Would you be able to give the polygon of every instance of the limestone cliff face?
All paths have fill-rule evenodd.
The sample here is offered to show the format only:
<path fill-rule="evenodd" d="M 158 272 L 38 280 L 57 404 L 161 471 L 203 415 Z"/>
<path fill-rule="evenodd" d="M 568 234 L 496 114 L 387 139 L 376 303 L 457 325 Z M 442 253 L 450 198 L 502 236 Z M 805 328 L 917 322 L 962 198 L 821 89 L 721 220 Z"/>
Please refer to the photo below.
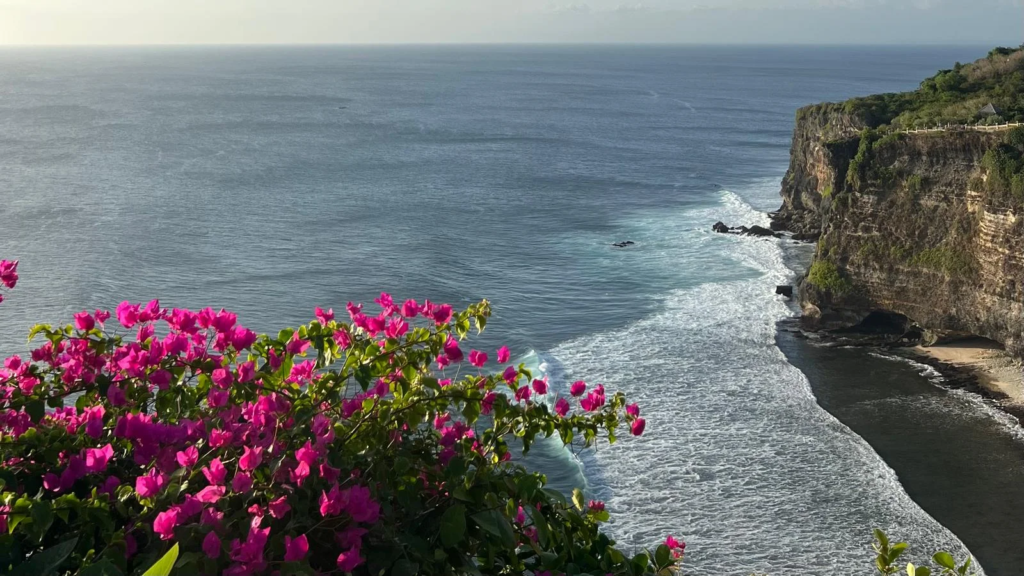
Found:
<path fill-rule="evenodd" d="M 784 204 L 775 217 L 775 228 L 784 229 L 803 234 L 816 234 L 821 228 L 822 202 L 838 189 L 845 177 L 846 167 L 856 150 L 858 135 L 865 126 L 863 122 L 844 113 L 840 104 L 822 104 L 803 108 L 798 111 L 791 152 L 791 163 L 783 182 L 782 193 Z"/>
<path fill-rule="evenodd" d="M 904 314 L 924 329 L 969 333 L 997 340 L 1014 353 L 1024 354 L 1024 217 L 1017 203 L 1006 197 L 997 197 L 982 190 L 985 173 L 980 162 L 985 153 L 999 142 L 1003 134 L 972 131 L 861 136 L 862 123 L 844 115 L 834 104 L 801 110 L 794 138 L 792 162 L 782 189 L 784 203 L 775 220 L 777 225 L 800 233 L 820 232 L 821 236 L 809 276 L 801 283 L 801 301 L 806 315 L 826 326 L 850 325 L 877 309 Z"/>

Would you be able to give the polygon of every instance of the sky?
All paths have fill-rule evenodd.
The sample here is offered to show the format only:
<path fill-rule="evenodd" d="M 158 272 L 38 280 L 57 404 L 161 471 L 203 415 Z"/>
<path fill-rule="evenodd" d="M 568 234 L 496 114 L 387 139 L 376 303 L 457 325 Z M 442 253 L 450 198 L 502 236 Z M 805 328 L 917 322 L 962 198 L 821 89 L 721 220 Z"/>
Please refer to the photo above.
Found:
<path fill-rule="evenodd" d="M 0 0 L 0 45 L 354 43 L 737 43 L 974 44 L 1015 46 L 1024 42 L 1024 0 L 580 0 L 564 1 L 542 0 Z"/>

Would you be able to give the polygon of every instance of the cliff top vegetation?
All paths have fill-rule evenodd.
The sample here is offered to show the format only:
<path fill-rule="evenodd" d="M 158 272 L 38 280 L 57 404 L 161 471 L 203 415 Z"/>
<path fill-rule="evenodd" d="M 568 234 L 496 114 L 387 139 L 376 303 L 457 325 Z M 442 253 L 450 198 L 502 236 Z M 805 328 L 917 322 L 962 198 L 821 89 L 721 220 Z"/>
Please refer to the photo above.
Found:
<path fill-rule="evenodd" d="M 923 81 L 918 89 L 910 92 L 881 94 L 847 100 L 843 105 L 846 112 L 860 118 L 871 128 L 888 125 L 904 128 L 918 128 L 946 124 L 992 124 L 1024 121 L 1024 45 L 1017 48 L 998 47 L 990 51 L 986 57 L 969 64 L 958 63 L 951 69 L 943 70 Z M 982 112 L 991 104 L 992 109 Z"/>

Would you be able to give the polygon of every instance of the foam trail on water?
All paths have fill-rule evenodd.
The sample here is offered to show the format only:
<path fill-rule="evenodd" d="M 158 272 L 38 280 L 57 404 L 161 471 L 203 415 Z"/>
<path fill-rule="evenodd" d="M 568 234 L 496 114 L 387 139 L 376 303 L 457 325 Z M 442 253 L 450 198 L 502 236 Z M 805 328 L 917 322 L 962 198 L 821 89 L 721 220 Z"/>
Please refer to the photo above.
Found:
<path fill-rule="evenodd" d="M 774 342 L 777 321 L 794 313 L 774 292 L 774 285 L 792 283 L 792 274 L 776 241 L 711 233 L 708 227 L 713 221 L 767 225 L 769 218 L 732 192 L 723 192 L 718 206 L 654 218 L 636 218 L 637 230 L 666 239 L 657 249 L 664 266 L 700 266 L 693 272 L 709 278 L 665 295 L 662 311 L 622 328 L 565 342 L 550 352 L 560 364 L 557 387 L 576 379 L 605 383 L 610 391 L 621 390 L 641 405 L 649 433 L 582 455 L 592 497 L 607 500 L 614 521 L 607 527 L 624 547 L 654 545 L 670 533 L 688 541 L 687 573 L 695 576 L 767 572 L 774 576 L 835 573 L 871 575 L 870 529 L 877 526 L 913 543 L 917 552 L 944 547 L 959 555 L 967 552 L 958 540 L 909 499 L 893 472 L 867 443 L 818 406 L 805 376 L 789 363 Z M 774 179 L 752 193 L 774 194 L 778 183 Z M 711 253 L 725 263 L 717 267 L 693 258 L 708 258 Z M 714 282 L 716 273 L 732 270 L 726 281 Z"/>

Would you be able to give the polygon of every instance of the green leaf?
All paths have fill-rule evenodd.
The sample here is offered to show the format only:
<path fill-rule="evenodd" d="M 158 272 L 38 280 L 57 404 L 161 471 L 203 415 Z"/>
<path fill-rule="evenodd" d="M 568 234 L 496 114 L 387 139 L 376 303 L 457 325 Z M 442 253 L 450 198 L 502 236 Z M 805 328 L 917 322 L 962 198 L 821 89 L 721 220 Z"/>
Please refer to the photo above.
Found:
<path fill-rule="evenodd" d="M 466 507 L 460 504 L 448 508 L 442 516 L 441 520 L 440 533 L 442 544 L 446 547 L 452 547 L 459 543 L 463 538 L 466 530 Z"/>
<path fill-rule="evenodd" d="M 19 565 L 11 572 L 9 576 L 39 576 L 48 575 L 56 571 L 59 566 L 73 553 L 78 541 L 78 536 L 35 554 L 27 561 Z"/>
<path fill-rule="evenodd" d="M 957 571 L 960 576 L 964 576 L 972 563 L 972 557 L 968 557 L 964 563 L 960 567 Z"/>
<path fill-rule="evenodd" d="M 537 531 L 539 542 L 542 547 L 548 547 L 551 535 L 549 525 L 542 512 L 531 506 L 524 507 L 531 519 L 531 520 Z"/>
<path fill-rule="evenodd" d="M 512 550 L 516 544 L 516 540 L 514 532 L 510 523 L 498 510 L 488 510 L 472 515 L 472 518 L 479 527 L 495 536 L 499 537 L 502 541 L 502 545 Z"/>
<path fill-rule="evenodd" d="M 904 542 L 900 542 L 891 546 L 889 550 L 888 559 L 891 564 L 908 548 L 908 544 Z"/>
<path fill-rule="evenodd" d="M 956 566 L 955 561 L 953 557 L 950 553 L 943 551 L 939 551 L 933 555 L 933 560 L 939 565 L 945 568 L 955 570 Z"/>
<path fill-rule="evenodd" d="M 585 504 L 585 499 L 582 491 L 578 488 L 574 488 L 572 494 L 572 501 L 576 508 L 581 511 L 584 510 Z"/>
<path fill-rule="evenodd" d="M 33 400 L 26 403 L 25 408 L 26 413 L 28 413 L 34 423 L 42 419 L 45 414 L 46 407 L 44 400 Z"/>
<path fill-rule="evenodd" d="M 40 332 L 53 330 L 50 325 L 42 324 L 37 324 L 31 328 L 28 337 L 28 341 L 31 342 Z"/>
<path fill-rule="evenodd" d="M 669 565 L 671 558 L 671 552 L 667 545 L 661 543 L 656 550 L 655 555 L 655 560 L 656 568 L 659 570 Z"/>
<path fill-rule="evenodd" d="M 169 576 L 173 569 L 179 553 L 179 547 L 176 543 L 168 552 L 148 569 L 142 576 Z"/>
<path fill-rule="evenodd" d="M 31 515 L 33 528 L 41 541 L 52 524 L 54 518 L 54 514 L 49 501 L 37 501 L 32 504 L 30 515 Z"/>
<path fill-rule="evenodd" d="M 874 531 L 874 535 L 883 548 L 887 548 L 889 546 L 889 542 L 887 537 L 885 533 L 881 530 L 876 528 Z"/>

